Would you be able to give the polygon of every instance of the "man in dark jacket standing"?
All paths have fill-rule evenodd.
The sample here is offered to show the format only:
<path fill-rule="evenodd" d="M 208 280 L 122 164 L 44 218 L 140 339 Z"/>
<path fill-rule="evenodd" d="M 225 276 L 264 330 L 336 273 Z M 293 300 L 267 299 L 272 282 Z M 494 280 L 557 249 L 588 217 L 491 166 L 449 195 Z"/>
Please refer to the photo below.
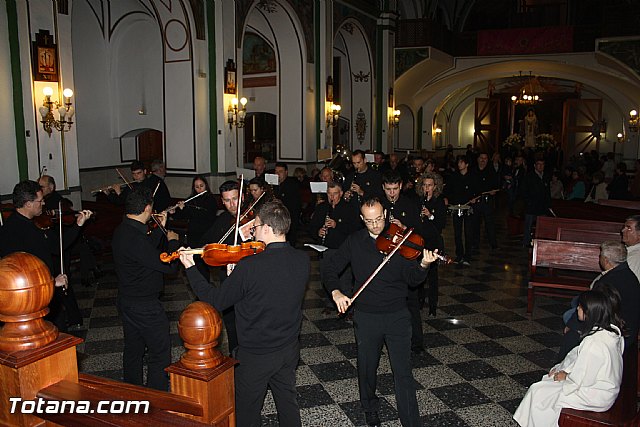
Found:
<path fill-rule="evenodd" d="M 395 391 L 399 417 L 404 427 L 421 425 L 411 365 L 411 321 L 407 303 L 408 288 L 419 284 L 425 280 L 430 263 L 437 260 L 433 253 L 425 249 L 421 261 L 410 261 L 396 254 L 387 263 L 364 290 L 355 303 L 354 326 L 357 345 L 358 377 L 361 404 L 364 411 L 367 426 L 380 426 L 379 411 L 379 400 L 376 394 L 376 376 L 383 345 L 386 343 L 394 377 Z M 350 290 L 340 289 L 339 273 L 350 263 L 354 274 L 356 286 L 362 285 L 385 257 L 376 249 L 376 239 L 385 229 L 385 212 L 379 200 L 374 198 L 365 201 L 361 209 L 361 217 L 367 228 L 351 234 L 323 268 L 323 274 L 327 281 L 326 287 L 330 291 L 339 311 L 343 314 L 354 301 L 344 293 L 351 295 Z"/>
<path fill-rule="evenodd" d="M 302 203 L 300 191 L 301 189 L 299 181 L 296 178 L 288 176 L 288 164 L 279 161 L 275 166 L 275 173 L 278 177 L 278 185 L 274 187 L 273 192 L 275 197 L 281 200 L 289 212 L 291 219 L 291 224 L 287 236 L 287 240 L 292 246 L 296 245 L 298 224 L 300 218 Z"/>
<path fill-rule="evenodd" d="M 545 162 L 543 158 L 539 158 L 535 161 L 533 170 L 527 173 L 521 189 L 525 204 L 525 214 L 523 244 L 526 248 L 530 247 L 531 241 L 531 232 L 533 224 L 539 215 L 547 215 L 551 206 L 550 183 L 550 177 L 544 173 L 545 169 Z"/>
<path fill-rule="evenodd" d="M 288 210 L 281 202 L 275 200 L 263 204 L 258 211 L 252 230 L 256 239 L 268 245 L 263 252 L 243 259 L 237 264 L 222 286 L 213 288 L 194 267 L 193 255 L 181 255 L 191 287 L 200 300 L 212 304 L 219 312 L 230 306 L 235 306 L 239 346 L 236 356 L 240 363 L 235 372 L 235 391 L 237 426 L 261 426 L 260 415 L 267 389 L 271 388 L 278 412 L 279 424 L 283 426 L 301 426 L 300 411 L 296 400 L 295 373 L 300 353 L 299 335 L 302 321 L 302 304 L 310 269 L 309 256 L 304 252 L 293 248 L 285 239 L 291 220 Z"/>

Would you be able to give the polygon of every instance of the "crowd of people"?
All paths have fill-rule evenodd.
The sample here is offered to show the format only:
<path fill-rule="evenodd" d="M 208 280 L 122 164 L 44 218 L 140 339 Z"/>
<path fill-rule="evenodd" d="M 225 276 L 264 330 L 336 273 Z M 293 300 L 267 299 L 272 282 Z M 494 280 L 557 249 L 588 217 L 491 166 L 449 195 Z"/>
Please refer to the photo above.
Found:
<path fill-rule="evenodd" d="M 241 362 L 235 373 L 237 419 L 240 426 L 260 425 L 260 413 L 267 387 L 272 389 L 281 425 L 301 425 L 295 387 L 295 373 L 300 353 L 299 340 L 304 292 L 309 278 L 309 255 L 296 247 L 299 227 L 306 226 L 320 249 L 320 277 L 326 291 L 325 314 L 338 310 L 346 321 L 352 318 L 357 345 L 358 381 L 361 405 L 368 425 L 379 425 L 376 373 L 382 349 L 386 343 L 394 376 L 399 417 L 403 426 L 421 425 L 411 369 L 411 353 L 424 353 L 421 309 L 426 305 L 429 316 L 436 316 L 438 304 L 438 260 L 445 251 L 443 232 L 449 216 L 453 224 L 455 263 L 469 267 L 480 250 L 498 250 L 495 221 L 498 204 L 525 219 L 524 247 L 530 246 L 531 228 L 537 216 L 548 214 L 552 197 L 579 198 L 595 202 L 606 197 L 633 197 L 623 164 L 612 165 L 613 155 L 601 162 L 591 154 L 582 155 L 561 174 L 556 170 L 557 157 L 519 153 L 502 161 L 500 155 L 470 150 L 455 157 L 449 149 L 442 165 L 431 159 L 374 153 L 374 162 L 367 162 L 367 154 L 357 149 L 339 171 L 328 167 L 310 173 L 299 167 L 290 177 L 287 163 L 278 162 L 270 172 L 263 157 L 254 159 L 255 177 L 242 186 L 236 181 L 225 181 L 218 189 L 223 208 L 221 213 L 205 177 L 193 177 L 190 201 L 172 206 L 162 161 L 152 162 L 150 176 L 142 162 L 131 163 L 132 183 L 109 187 L 108 201 L 124 206 L 125 217 L 113 235 L 111 246 L 119 284 L 117 304 L 123 327 L 124 342 L 123 363 L 125 381 L 143 386 L 143 364 L 147 353 L 147 387 L 168 390 L 166 368 L 171 360 L 168 320 L 160 299 L 164 274 L 177 272 L 179 263 L 167 264 L 160 261 L 160 252 L 217 243 L 233 245 L 247 236 L 235 224 L 240 213 L 254 212 L 249 234 L 266 245 L 264 251 L 217 270 L 217 286 L 210 286 L 212 270 L 201 257 L 182 250 L 180 257 L 193 293 L 222 312 L 230 354 Z M 623 348 L 634 344 L 640 322 L 636 308 L 640 300 L 640 216 L 631 216 L 624 225 L 622 242 L 605 242 L 600 249 L 603 272 L 588 291 L 576 298 L 564 318 L 566 326 L 558 363 L 541 382 L 531 386 L 514 417 L 522 425 L 543 425 L 558 418 L 561 407 L 607 410 L 619 391 Z M 48 199 L 57 195 L 52 177 L 43 176 L 39 182 L 22 181 L 13 188 L 14 213 L 0 230 L 0 257 L 19 250 L 35 254 L 47 264 L 55 278 L 56 293 L 50 307 L 61 330 L 78 322 L 71 292 L 62 293 L 70 281 L 54 260 L 61 255 L 55 242 L 64 237 L 65 248 L 74 245 L 91 211 L 80 211 L 74 224 L 64 227 L 64 236 L 54 236 L 56 229 L 39 230 L 34 223 Z M 387 232 L 390 226 L 422 237 L 416 260 L 397 256 L 387 259 L 377 246 L 379 239 L 394 240 Z M 185 238 L 165 228 L 169 217 L 189 221 Z M 311 181 L 326 182 L 326 192 L 310 193 Z M 278 185 L 266 184 L 265 173 L 277 174 Z M 147 227 L 154 220 L 158 227 Z"/>

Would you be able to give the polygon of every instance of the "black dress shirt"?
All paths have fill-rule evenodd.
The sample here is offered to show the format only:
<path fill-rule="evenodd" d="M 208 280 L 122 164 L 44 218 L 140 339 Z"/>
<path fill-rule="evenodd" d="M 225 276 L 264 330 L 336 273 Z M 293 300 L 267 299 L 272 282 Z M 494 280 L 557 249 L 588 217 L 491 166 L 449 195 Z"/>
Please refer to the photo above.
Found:
<path fill-rule="evenodd" d="M 60 274 L 60 267 L 58 262 L 54 262 L 54 255 L 59 256 L 59 241 L 57 227 L 54 227 L 48 230 L 42 230 L 37 227 L 34 222 L 16 211 L 5 221 L 4 226 L 0 227 L 0 257 L 3 257 L 11 253 L 20 251 L 29 253 L 38 257 L 45 263 L 54 277 Z M 68 249 L 74 242 L 78 236 L 81 228 L 74 222 L 72 226 L 64 227 L 63 232 L 63 249 Z"/>
<path fill-rule="evenodd" d="M 441 234 L 446 224 L 446 219 L 447 215 L 446 208 L 442 195 L 437 197 L 433 197 L 429 200 L 425 197 L 419 207 L 421 212 L 423 207 L 427 208 L 433 217 L 421 216 L 422 226 L 422 236 L 425 242 L 425 247 L 430 250 L 437 249 L 441 251 L 444 247 L 443 239 Z"/>
<path fill-rule="evenodd" d="M 418 262 L 405 259 L 397 252 L 380 271 L 354 303 L 357 310 L 373 313 L 386 312 L 395 312 L 407 307 L 408 286 L 417 286 L 426 279 L 428 270 L 421 268 Z M 338 289 L 346 295 L 351 290 L 339 289 L 339 275 L 350 263 L 355 279 L 355 289 L 359 288 L 370 276 L 383 260 L 384 256 L 378 251 L 374 240 L 366 228 L 351 234 L 324 266 L 322 274 L 326 281 L 326 287 L 329 292 Z"/>
<path fill-rule="evenodd" d="M 463 175 L 459 172 L 455 172 L 454 174 L 450 175 L 446 183 L 445 190 L 445 195 L 448 199 L 450 205 L 455 204 L 466 204 L 479 193 L 478 180 L 477 176 L 471 171 L 469 171 Z"/>
<path fill-rule="evenodd" d="M 362 201 L 372 197 L 377 197 L 382 201 L 384 194 L 382 187 L 382 180 L 380 172 L 375 170 L 370 167 L 368 167 L 362 174 L 355 171 L 348 174 L 345 179 L 343 186 L 343 190 L 346 191 L 350 190 L 351 184 L 354 183 L 358 185 L 363 191 L 363 196 L 359 196 L 355 193 L 350 201 L 354 201 L 359 204 Z"/>
<path fill-rule="evenodd" d="M 273 188 L 274 196 L 281 200 L 290 213 L 292 224 L 297 224 L 300 215 L 302 202 L 300 193 L 301 189 L 299 181 L 295 178 L 291 177 L 287 177 L 283 182 Z"/>
<path fill-rule="evenodd" d="M 163 287 L 163 273 L 176 273 L 179 263 L 167 264 L 160 261 L 159 256 L 161 252 L 158 248 L 164 236 L 158 228 L 154 229 L 151 235 L 147 235 L 148 226 L 126 216 L 123 221 L 115 230 L 111 244 L 116 273 L 119 281 L 118 298 L 130 300 L 150 300 L 157 299 Z M 167 247 L 168 252 L 174 252 L 179 246 L 179 242 L 175 240 L 169 240 Z"/>
<path fill-rule="evenodd" d="M 385 197 L 381 200 L 382 204 L 386 211 L 386 223 L 389 224 L 392 219 L 397 219 L 406 227 L 414 229 L 414 233 L 422 235 L 422 224 L 420 220 L 420 214 L 417 206 L 415 202 L 402 193 L 395 202 L 391 202 Z"/>
<path fill-rule="evenodd" d="M 330 218 L 336 221 L 336 228 L 329 228 L 324 241 L 324 245 L 332 249 L 336 249 L 342 244 L 349 234 L 363 227 L 359 217 L 359 213 L 354 204 L 348 203 L 341 199 L 338 204 L 334 208 L 327 201 L 316 206 L 316 209 L 310 221 L 309 228 L 312 236 L 316 239 L 320 241 L 321 239 L 318 235 L 319 230 L 324 226 L 326 216 L 329 215 Z"/>
<path fill-rule="evenodd" d="M 310 270 L 309 256 L 304 252 L 293 248 L 286 242 L 276 242 L 268 245 L 264 251 L 240 260 L 232 273 L 220 287 L 213 287 L 193 266 L 185 271 L 192 288 L 199 299 L 210 304 L 220 311 L 232 306 L 235 307 L 237 329 L 239 346 L 253 353 L 264 354 L 276 351 L 298 339 L 302 320 L 302 304 Z"/>

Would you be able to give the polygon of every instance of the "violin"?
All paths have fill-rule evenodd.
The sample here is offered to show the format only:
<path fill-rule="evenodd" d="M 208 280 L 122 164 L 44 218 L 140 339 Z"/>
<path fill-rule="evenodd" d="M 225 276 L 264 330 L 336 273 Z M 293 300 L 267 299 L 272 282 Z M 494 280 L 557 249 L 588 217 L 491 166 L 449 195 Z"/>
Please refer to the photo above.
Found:
<path fill-rule="evenodd" d="M 395 223 L 391 223 L 389 227 L 378 236 L 376 240 L 376 248 L 381 252 L 387 255 L 395 249 L 408 233 Z M 424 249 L 424 240 L 420 235 L 411 233 L 401 245 L 398 249 L 399 254 L 408 260 L 414 260 L 420 257 Z M 442 262 L 446 264 L 454 262 L 450 257 L 436 253 L 433 254 Z"/>
<path fill-rule="evenodd" d="M 212 266 L 224 266 L 230 264 L 235 264 L 240 260 L 248 256 L 263 252 L 266 246 L 263 242 L 256 241 L 246 242 L 237 245 L 231 245 L 215 243 L 208 244 L 201 248 L 180 250 L 169 254 L 165 252 L 160 255 L 160 261 L 167 263 L 179 258 L 180 253 L 195 254 L 199 254 L 207 265 Z"/>

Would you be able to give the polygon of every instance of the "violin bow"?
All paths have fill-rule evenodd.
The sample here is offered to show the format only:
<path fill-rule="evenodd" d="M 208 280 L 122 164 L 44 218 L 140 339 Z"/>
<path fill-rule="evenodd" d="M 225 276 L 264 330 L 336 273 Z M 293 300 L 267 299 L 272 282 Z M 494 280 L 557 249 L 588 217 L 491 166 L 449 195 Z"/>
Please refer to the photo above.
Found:
<path fill-rule="evenodd" d="M 133 190 L 133 188 L 132 186 L 120 171 L 119 168 L 115 168 L 115 169 L 120 177 L 129 188 L 131 190 Z"/>
<path fill-rule="evenodd" d="M 240 217 L 240 221 L 242 221 L 266 193 L 266 192 L 260 195 L 245 211 Z M 236 229 L 236 224 L 232 225 L 218 242 L 220 244 L 225 240 L 234 229 Z"/>
<path fill-rule="evenodd" d="M 59 241 L 60 263 L 60 268 L 61 274 L 64 274 L 64 265 L 63 244 L 63 240 L 62 217 L 62 203 L 63 202 L 59 201 L 58 206 L 58 212 L 59 216 L 58 220 L 59 226 Z M 63 286 L 63 291 L 66 296 L 67 293 L 67 285 Z"/>
<path fill-rule="evenodd" d="M 384 266 L 402 245 L 413 231 L 413 228 L 410 228 L 401 240 L 388 255 L 384 257 L 384 258 L 380 264 L 363 284 L 359 287 L 351 298 L 350 306 L 353 302 L 362 292 L 370 283 Z"/>
<path fill-rule="evenodd" d="M 184 201 L 185 204 L 202 195 L 205 194 L 206 190 L 202 192 L 197 194 L 185 200 Z M 169 211 L 178 207 L 180 205 L 176 204 L 167 208 L 162 212 L 165 213 Z"/>
<path fill-rule="evenodd" d="M 240 208 L 242 205 L 243 186 L 244 182 L 243 178 L 243 174 L 241 174 L 240 177 L 240 187 L 238 197 L 239 195 L 238 206 L 236 215 L 236 219 L 235 230 L 238 230 L 240 219 Z M 234 238 L 234 245 L 232 246 L 237 246 L 238 234 L 236 231 Z"/>
<path fill-rule="evenodd" d="M 157 218 L 152 213 L 151 217 L 156 224 L 166 237 L 168 233 L 166 229 L 165 228 Z M 155 189 L 152 195 L 152 198 L 156 196 L 155 195 L 159 187 L 161 182 L 159 181 L 157 184 Z"/>

